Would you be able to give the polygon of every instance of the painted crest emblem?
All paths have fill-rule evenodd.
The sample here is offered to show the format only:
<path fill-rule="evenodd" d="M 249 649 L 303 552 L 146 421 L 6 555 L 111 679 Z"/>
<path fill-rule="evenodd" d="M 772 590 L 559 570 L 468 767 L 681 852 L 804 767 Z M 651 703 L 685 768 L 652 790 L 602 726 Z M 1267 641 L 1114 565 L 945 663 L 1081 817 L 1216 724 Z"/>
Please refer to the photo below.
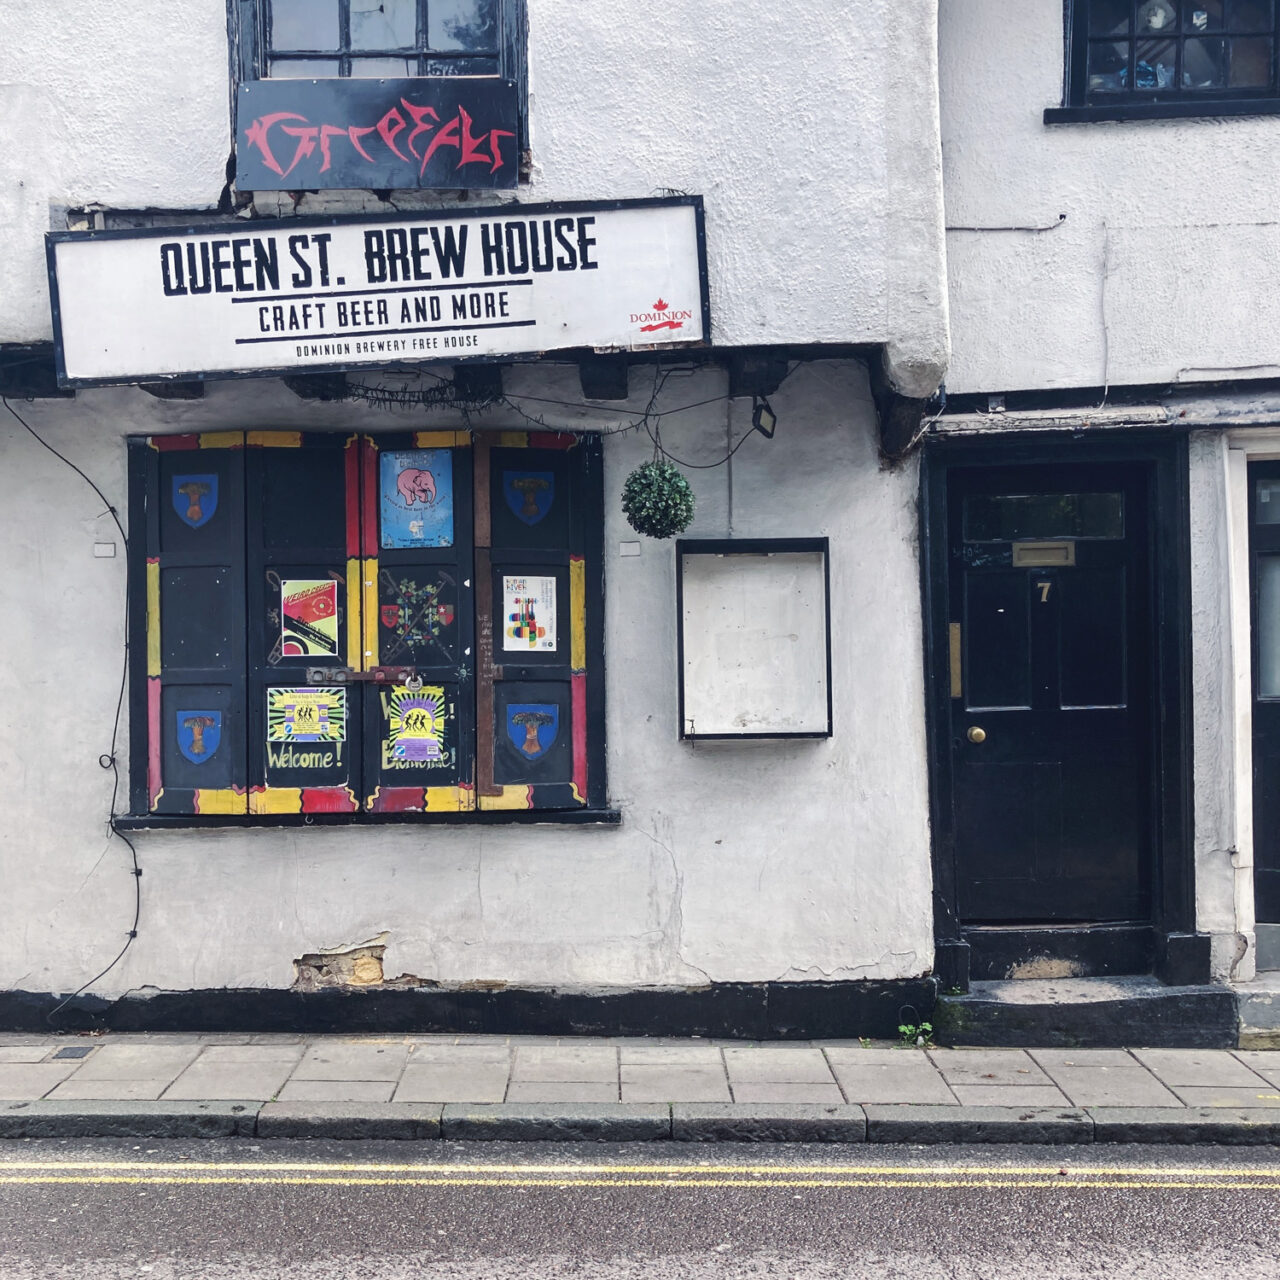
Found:
<path fill-rule="evenodd" d="M 218 476 L 214 474 L 197 475 L 174 475 L 172 482 L 172 497 L 174 509 L 182 520 L 193 529 L 200 528 L 212 518 L 218 506 Z"/>
<path fill-rule="evenodd" d="M 506 501 L 513 514 L 527 525 L 534 526 L 547 516 L 554 502 L 555 490 L 555 475 L 551 472 L 520 472 L 508 471 L 503 474 L 503 490 Z"/>
<path fill-rule="evenodd" d="M 217 750 L 221 740 L 222 712 L 215 710 L 177 710 L 176 715 L 177 745 L 184 758 L 197 765 L 207 762 Z"/>
<path fill-rule="evenodd" d="M 397 604 L 383 604 L 380 609 L 381 622 L 384 627 L 390 629 L 395 629 L 399 624 L 401 616 L 401 606 Z"/>
<path fill-rule="evenodd" d="M 508 734 L 514 746 L 528 759 L 536 759 L 543 755 L 552 747 L 558 734 L 560 714 L 559 707 L 553 704 L 511 704 L 507 710 L 506 724 Z"/>

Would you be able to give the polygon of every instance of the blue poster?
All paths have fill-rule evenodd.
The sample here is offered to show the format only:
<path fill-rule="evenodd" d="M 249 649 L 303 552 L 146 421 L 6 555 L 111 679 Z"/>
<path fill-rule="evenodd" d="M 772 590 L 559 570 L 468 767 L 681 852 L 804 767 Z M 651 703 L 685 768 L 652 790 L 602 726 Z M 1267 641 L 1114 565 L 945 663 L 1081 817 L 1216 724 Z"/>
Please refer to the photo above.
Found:
<path fill-rule="evenodd" d="M 380 457 L 381 548 L 448 547 L 454 543 L 452 453 L 448 448 L 384 452 Z"/>
<path fill-rule="evenodd" d="M 539 758 L 549 750 L 556 740 L 559 726 L 559 707 L 553 704 L 512 704 L 507 708 L 506 727 L 512 743 L 529 760 Z"/>
<path fill-rule="evenodd" d="M 222 712 L 217 710 L 176 710 L 177 744 L 182 755 L 193 764 L 202 764 L 208 761 L 217 750 L 221 740 Z"/>

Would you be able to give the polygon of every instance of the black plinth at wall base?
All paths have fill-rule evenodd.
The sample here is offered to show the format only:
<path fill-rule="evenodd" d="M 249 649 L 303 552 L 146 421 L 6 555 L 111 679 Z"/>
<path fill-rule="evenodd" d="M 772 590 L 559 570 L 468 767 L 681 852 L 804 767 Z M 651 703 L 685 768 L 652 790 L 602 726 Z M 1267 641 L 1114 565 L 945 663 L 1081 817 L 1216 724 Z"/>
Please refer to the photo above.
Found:
<path fill-rule="evenodd" d="M 1182 933 L 1170 933 L 1159 937 L 1155 972 L 1162 981 L 1173 986 L 1201 984 L 1211 981 L 1210 935 L 1206 934 Z"/>
<path fill-rule="evenodd" d="M 971 975 L 971 956 L 969 943 L 961 940 L 946 940 L 935 943 L 935 971 L 941 992 L 964 992 L 969 990 Z"/>
<path fill-rule="evenodd" d="M 937 983 L 932 977 L 884 982 L 716 984 L 701 988 L 449 990 L 435 987 L 298 990 L 234 989 L 130 994 L 113 1001 L 86 994 L 48 1020 L 60 997 L 45 993 L 0 992 L 0 1030 L 30 1032 L 68 1030 L 213 1032 L 530 1034 L 568 1036 L 652 1036 L 793 1040 L 807 1039 L 896 1038 L 900 1022 L 928 1020 L 935 1006 Z"/>

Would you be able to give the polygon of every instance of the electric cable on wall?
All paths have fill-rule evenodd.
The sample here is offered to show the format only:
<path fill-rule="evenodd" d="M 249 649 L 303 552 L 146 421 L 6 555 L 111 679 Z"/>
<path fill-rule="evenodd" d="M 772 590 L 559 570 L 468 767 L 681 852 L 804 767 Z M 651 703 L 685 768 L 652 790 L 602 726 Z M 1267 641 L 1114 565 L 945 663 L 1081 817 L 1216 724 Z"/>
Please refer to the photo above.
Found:
<path fill-rule="evenodd" d="M 124 629 L 125 639 L 121 675 L 111 735 L 109 752 L 98 756 L 99 767 L 112 772 L 112 786 L 108 824 L 110 833 L 123 841 L 130 851 L 135 890 L 133 921 L 120 950 L 104 968 L 59 1002 L 45 1017 L 52 1026 L 55 1016 L 65 1007 L 108 974 L 123 958 L 137 936 L 141 907 L 141 871 L 135 846 L 129 836 L 117 826 L 120 777 L 117 750 L 129 669 L 130 583 L 131 570 L 128 539 L 118 512 L 97 484 L 76 464 L 43 439 L 16 411 L 6 397 L 0 396 L 0 403 L 40 446 L 76 473 L 93 491 L 102 502 L 117 528 L 123 544 L 126 579 Z"/>

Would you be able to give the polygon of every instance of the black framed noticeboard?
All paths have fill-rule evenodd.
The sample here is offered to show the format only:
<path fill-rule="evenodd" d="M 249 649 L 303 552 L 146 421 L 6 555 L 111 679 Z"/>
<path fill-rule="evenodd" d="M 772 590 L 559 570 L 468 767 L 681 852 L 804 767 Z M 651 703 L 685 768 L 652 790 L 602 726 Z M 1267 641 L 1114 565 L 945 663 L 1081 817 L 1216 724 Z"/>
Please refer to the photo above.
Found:
<path fill-rule="evenodd" d="M 832 735 L 829 557 L 827 538 L 747 540 L 680 540 L 677 544 L 677 603 L 680 737 L 688 740 L 822 738 Z"/>

